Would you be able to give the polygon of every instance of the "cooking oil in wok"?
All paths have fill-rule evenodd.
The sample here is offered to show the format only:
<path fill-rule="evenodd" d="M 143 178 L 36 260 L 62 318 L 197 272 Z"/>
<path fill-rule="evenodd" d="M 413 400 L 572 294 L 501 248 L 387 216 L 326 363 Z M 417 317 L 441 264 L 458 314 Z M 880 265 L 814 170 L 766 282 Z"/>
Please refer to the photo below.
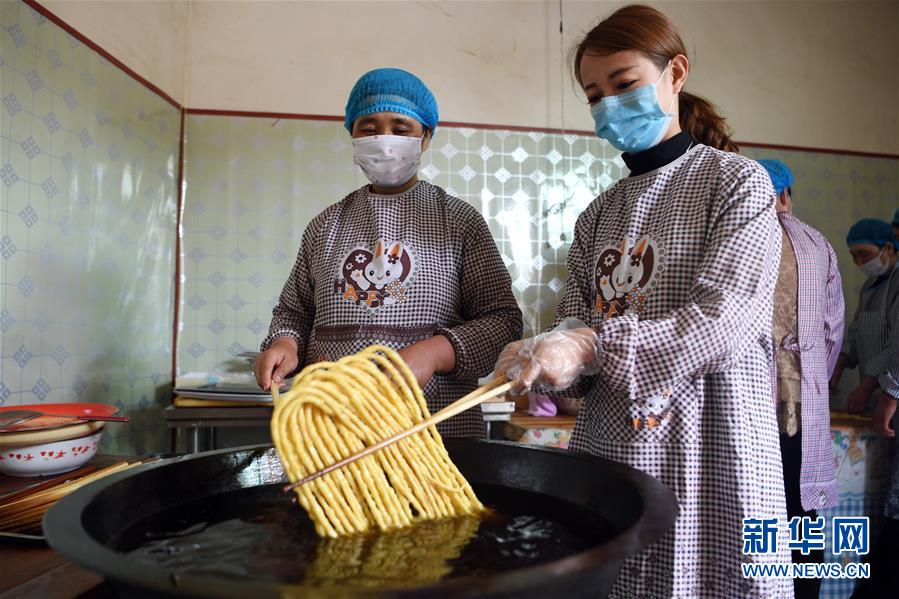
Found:
<path fill-rule="evenodd" d="M 328 539 L 318 537 L 304 511 L 281 492 L 279 485 L 239 490 L 180 505 L 138 522 L 109 542 L 115 550 L 126 552 L 137 563 L 160 567 L 175 575 L 230 577 L 315 586 L 378 589 L 418 586 L 459 577 L 492 575 L 560 559 L 599 545 L 616 534 L 614 529 L 579 506 L 542 495 L 500 487 L 480 486 L 475 489 L 482 501 L 492 509 L 484 515 L 426 522 L 398 531 Z"/>

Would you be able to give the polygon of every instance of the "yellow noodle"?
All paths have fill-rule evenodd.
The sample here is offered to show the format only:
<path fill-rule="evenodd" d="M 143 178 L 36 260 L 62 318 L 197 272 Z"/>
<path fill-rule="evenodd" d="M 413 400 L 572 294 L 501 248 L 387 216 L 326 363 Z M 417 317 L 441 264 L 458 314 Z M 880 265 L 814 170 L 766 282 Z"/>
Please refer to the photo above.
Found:
<path fill-rule="evenodd" d="M 318 471 L 383 439 L 408 428 L 430 416 L 425 399 L 412 373 L 396 352 L 384 346 L 374 346 L 335 362 L 322 362 L 308 366 L 295 377 L 292 387 L 277 399 L 271 425 L 272 435 L 288 477 L 292 482 Z M 296 491 L 300 505 L 308 512 L 320 537 L 334 537 L 363 532 L 374 529 L 385 531 L 407 527 L 421 521 L 476 514 L 484 509 L 468 483 L 452 462 L 435 427 L 429 428 L 300 487 Z"/>
<path fill-rule="evenodd" d="M 389 532 L 372 536 L 355 535 L 333 539 L 320 539 L 314 559 L 306 574 L 305 583 L 319 588 L 348 587 L 359 589 L 373 589 L 398 588 L 438 582 L 452 571 L 451 560 L 458 558 L 479 527 L 479 518 L 472 516 L 428 522 L 414 528 Z"/>

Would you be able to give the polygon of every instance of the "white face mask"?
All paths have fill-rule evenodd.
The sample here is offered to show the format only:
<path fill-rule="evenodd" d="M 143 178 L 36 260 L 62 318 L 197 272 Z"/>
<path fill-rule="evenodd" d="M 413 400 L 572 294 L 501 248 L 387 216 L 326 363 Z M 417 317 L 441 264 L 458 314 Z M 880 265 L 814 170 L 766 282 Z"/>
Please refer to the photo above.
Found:
<path fill-rule="evenodd" d="M 883 254 L 883 249 L 880 254 L 863 264 L 859 267 L 868 277 L 877 277 L 886 273 L 889 268 L 889 264 L 883 262 L 882 258 Z"/>
<path fill-rule="evenodd" d="M 411 179 L 419 169 L 422 151 L 422 138 L 413 136 L 375 135 L 353 139 L 354 153 L 354 163 L 360 167 L 366 176 L 373 184 L 388 188 L 399 187 Z"/>

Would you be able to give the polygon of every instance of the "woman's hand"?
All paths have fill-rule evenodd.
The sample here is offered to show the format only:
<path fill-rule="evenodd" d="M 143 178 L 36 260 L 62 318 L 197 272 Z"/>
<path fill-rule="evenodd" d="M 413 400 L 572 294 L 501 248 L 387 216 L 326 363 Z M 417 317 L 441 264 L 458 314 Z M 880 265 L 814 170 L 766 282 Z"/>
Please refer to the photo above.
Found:
<path fill-rule="evenodd" d="M 892 422 L 897 409 L 897 400 L 883 391 L 879 396 L 872 419 L 872 428 L 879 434 L 892 438 L 896 436 L 895 430 L 892 426 Z"/>
<path fill-rule="evenodd" d="M 291 337 L 280 337 L 273 342 L 269 349 L 257 356 L 254 365 L 254 372 L 257 382 L 263 390 L 269 391 L 273 382 L 279 387 L 286 376 L 298 367 L 298 345 Z"/>
<path fill-rule="evenodd" d="M 579 375 L 596 373 L 598 367 L 599 339 L 595 332 L 586 326 L 572 329 L 551 331 L 526 340 L 509 344 L 503 351 L 497 363 L 496 370 L 497 376 L 505 376 L 513 382 L 513 393 L 523 393 L 538 385 L 554 390 L 562 390 L 572 385 Z"/>
<path fill-rule="evenodd" d="M 533 339 L 521 340 L 510 343 L 503 349 L 495 365 L 495 376 L 498 378 L 508 378 L 510 372 L 516 373 L 520 373 L 527 361 L 527 357 L 522 355 L 522 350 L 527 342 L 533 342 Z"/>
<path fill-rule="evenodd" d="M 849 413 L 858 414 L 863 412 L 867 405 L 871 395 L 878 387 L 877 379 L 871 377 L 864 377 L 860 384 L 850 393 L 847 399 L 847 410 Z"/>
<path fill-rule="evenodd" d="M 424 388 L 431 379 L 435 373 L 444 373 L 452 371 L 455 366 L 455 352 L 452 345 L 446 337 L 439 335 L 407 346 L 398 352 L 413 373 L 420 387 Z"/>

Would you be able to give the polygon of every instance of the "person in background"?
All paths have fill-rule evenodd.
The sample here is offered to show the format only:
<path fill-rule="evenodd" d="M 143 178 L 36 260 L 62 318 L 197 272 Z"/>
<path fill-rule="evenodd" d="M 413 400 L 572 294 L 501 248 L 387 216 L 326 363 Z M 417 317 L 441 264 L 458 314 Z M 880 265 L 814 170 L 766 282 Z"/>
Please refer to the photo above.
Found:
<path fill-rule="evenodd" d="M 899 209 L 897 209 L 893 216 L 891 224 L 893 229 L 894 234 L 894 238 L 899 242 Z"/>
<path fill-rule="evenodd" d="M 890 468 L 890 479 L 885 491 L 883 518 L 872 519 L 872 549 L 867 558 L 871 569 L 871 579 L 859 580 L 852 599 L 877 599 L 895 596 L 899 587 L 899 446 L 896 442 L 897 406 L 899 399 L 899 263 L 896 250 L 899 246 L 899 240 L 889 240 L 898 225 L 893 222 L 893 232 L 884 221 L 868 219 L 856 224 L 850 231 L 848 240 L 856 262 L 870 277 L 861 290 L 858 310 L 849 334 L 856 339 L 850 346 L 844 361 L 848 366 L 858 362 L 868 386 L 853 408 L 857 410 L 867 402 L 867 389 L 879 387 L 880 391 L 872 418 L 872 429 L 893 440 L 892 462 Z"/>
<path fill-rule="evenodd" d="M 780 268 L 774 294 L 773 330 L 776 355 L 777 416 L 783 465 L 788 517 L 817 517 L 817 510 L 835 507 L 839 502 L 830 427 L 828 383 L 839 355 L 843 334 L 845 308 L 840 275 L 834 250 L 821 233 L 792 215 L 792 193 L 793 175 L 788 166 L 779 160 L 759 160 L 770 176 L 777 198 L 776 210 L 782 230 L 782 246 Z M 794 578 L 796 599 L 818 598 L 821 584 L 820 578 Z M 794 549 L 793 562 L 824 563 L 824 550 L 815 550 L 806 556 Z"/>
<path fill-rule="evenodd" d="M 522 316 L 511 290 L 511 280 L 484 219 L 471 205 L 416 177 L 422 152 L 428 148 L 438 123 L 438 107 L 433 94 L 417 76 L 399 69 L 381 68 L 364 74 L 351 90 L 345 112 L 345 127 L 352 137 L 355 162 L 371 182 L 324 210 L 305 229 L 295 264 L 274 309 L 270 329 L 254 367 L 259 386 L 267 390 L 304 365 L 323 360 L 335 360 L 378 343 L 397 349 L 422 387 L 432 413 L 475 389 L 479 378 L 488 375 L 501 348 L 522 334 Z M 469 410 L 437 426 L 444 436 L 486 437 L 486 428 L 480 410 Z"/>
<path fill-rule="evenodd" d="M 855 264 L 869 277 L 859 292 L 859 302 L 854 318 L 847 331 L 846 338 L 831 379 L 831 387 L 836 390 L 845 369 L 858 367 L 860 382 L 847 397 L 847 410 L 851 413 L 860 413 L 865 410 L 873 393 L 880 387 L 880 379 L 885 380 L 891 357 L 888 321 L 893 316 L 899 317 L 899 270 L 897 266 L 897 249 L 899 245 L 889 224 L 877 219 L 862 219 L 850 228 L 847 237 L 847 243 Z"/>
<path fill-rule="evenodd" d="M 790 562 L 784 535 L 770 551 L 754 551 L 743 542 L 744 519 L 786 520 L 783 477 L 773 399 L 772 299 L 779 268 L 781 233 L 774 211 L 775 198 L 769 177 L 759 163 L 736 154 L 725 122 L 710 102 L 684 91 L 691 66 L 685 45 L 670 19 L 647 5 L 620 8 L 585 35 L 574 53 L 573 69 L 591 107 L 597 134 L 621 151 L 631 174 L 598 196 L 578 218 L 567 260 L 568 276 L 564 298 L 556 310 L 556 330 L 507 346 L 497 364 L 498 375 L 507 375 L 519 390 L 533 387 L 561 392 L 580 380 L 586 395 L 573 431 L 571 449 L 622 462 L 658 478 L 676 494 L 680 510 L 675 526 L 658 542 L 624 562 L 609 597 L 754 597 L 768 599 L 794 597 L 791 580 L 743 577 L 742 565 Z"/>

